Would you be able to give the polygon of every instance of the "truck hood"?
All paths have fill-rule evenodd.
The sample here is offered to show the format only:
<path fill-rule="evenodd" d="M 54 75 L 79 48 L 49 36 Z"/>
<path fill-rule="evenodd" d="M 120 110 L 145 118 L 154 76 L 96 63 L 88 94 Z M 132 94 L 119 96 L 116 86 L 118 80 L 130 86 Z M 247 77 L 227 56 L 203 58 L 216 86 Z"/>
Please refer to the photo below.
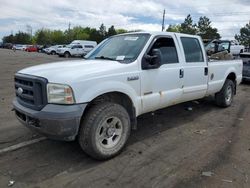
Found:
<path fill-rule="evenodd" d="M 62 62 L 50 63 L 42 65 L 34 66 L 20 70 L 18 73 L 36 76 L 41 77 L 48 79 L 49 82 L 58 83 L 69 83 L 69 84 L 73 81 L 79 81 L 83 79 L 88 79 L 93 78 L 93 77 L 102 75 L 103 76 L 106 74 L 112 74 L 122 72 L 122 70 L 128 65 L 126 64 L 122 64 L 116 61 L 104 60 L 75 60 L 71 61 L 66 61 Z"/>

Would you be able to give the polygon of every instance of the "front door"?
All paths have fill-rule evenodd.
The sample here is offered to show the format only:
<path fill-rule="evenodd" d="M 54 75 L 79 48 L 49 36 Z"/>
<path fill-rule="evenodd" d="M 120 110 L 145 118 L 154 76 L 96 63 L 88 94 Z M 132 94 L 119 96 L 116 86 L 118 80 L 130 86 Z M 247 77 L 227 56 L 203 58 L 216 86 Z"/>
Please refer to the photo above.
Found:
<path fill-rule="evenodd" d="M 78 45 L 74 45 L 71 49 L 71 55 L 77 55 L 78 47 Z"/>
<path fill-rule="evenodd" d="M 155 38 L 154 42 L 150 46 L 145 55 L 151 55 L 153 49 L 159 49 L 162 55 L 162 59 L 160 67 L 156 69 L 142 70 L 141 77 L 141 87 L 142 105 L 143 113 L 153 111 L 157 109 L 166 107 L 177 103 L 181 100 L 182 94 L 182 86 L 183 82 L 181 69 L 182 70 L 183 66 L 178 57 L 179 52 L 176 47 L 176 40 L 174 34 L 169 36 L 164 36 Z"/>

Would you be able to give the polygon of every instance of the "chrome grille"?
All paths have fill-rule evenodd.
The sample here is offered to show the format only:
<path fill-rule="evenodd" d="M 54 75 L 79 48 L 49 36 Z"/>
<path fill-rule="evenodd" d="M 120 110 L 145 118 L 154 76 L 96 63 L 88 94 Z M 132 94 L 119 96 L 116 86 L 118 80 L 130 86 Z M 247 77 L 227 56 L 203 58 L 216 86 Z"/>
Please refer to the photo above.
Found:
<path fill-rule="evenodd" d="M 46 88 L 47 80 L 43 78 L 26 75 L 20 74 L 16 74 L 14 79 L 15 83 L 15 90 L 17 99 L 19 103 L 26 107 L 37 110 L 41 110 L 45 105 L 47 103 L 46 94 Z"/>

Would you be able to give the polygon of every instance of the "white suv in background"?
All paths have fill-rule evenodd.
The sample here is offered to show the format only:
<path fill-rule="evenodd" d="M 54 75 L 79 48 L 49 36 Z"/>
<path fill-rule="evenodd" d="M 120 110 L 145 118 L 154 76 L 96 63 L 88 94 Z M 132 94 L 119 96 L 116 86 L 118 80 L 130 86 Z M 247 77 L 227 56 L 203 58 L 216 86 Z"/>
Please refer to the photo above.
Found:
<path fill-rule="evenodd" d="M 59 49 L 65 47 L 65 45 L 56 45 L 52 46 L 48 48 L 44 49 L 45 53 L 49 55 L 52 54 L 50 55 L 55 55 L 57 51 L 57 49 Z"/>
<path fill-rule="evenodd" d="M 57 50 L 57 54 L 61 57 L 63 56 L 67 58 L 71 56 L 83 56 L 84 54 L 84 50 L 82 45 L 78 45 L 78 44 L 76 45 L 69 45 L 63 48 L 61 48 Z"/>
<path fill-rule="evenodd" d="M 67 58 L 71 56 L 84 56 L 92 50 L 96 45 L 90 44 L 71 44 L 63 48 L 59 48 L 57 51 L 57 54 L 62 57 L 63 56 Z"/>

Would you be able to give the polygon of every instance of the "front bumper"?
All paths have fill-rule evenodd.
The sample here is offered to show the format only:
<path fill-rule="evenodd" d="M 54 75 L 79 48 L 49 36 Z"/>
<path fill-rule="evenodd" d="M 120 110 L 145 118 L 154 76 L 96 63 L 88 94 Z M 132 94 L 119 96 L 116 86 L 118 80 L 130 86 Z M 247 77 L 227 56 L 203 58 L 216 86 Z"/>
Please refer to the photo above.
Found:
<path fill-rule="evenodd" d="M 74 140 L 78 133 L 79 128 L 82 115 L 87 105 L 87 104 L 63 105 L 48 104 L 40 111 L 33 110 L 25 107 L 18 103 L 17 99 L 14 99 L 13 104 L 17 119 L 23 124 L 27 127 L 49 138 L 59 140 L 70 141 Z"/>

